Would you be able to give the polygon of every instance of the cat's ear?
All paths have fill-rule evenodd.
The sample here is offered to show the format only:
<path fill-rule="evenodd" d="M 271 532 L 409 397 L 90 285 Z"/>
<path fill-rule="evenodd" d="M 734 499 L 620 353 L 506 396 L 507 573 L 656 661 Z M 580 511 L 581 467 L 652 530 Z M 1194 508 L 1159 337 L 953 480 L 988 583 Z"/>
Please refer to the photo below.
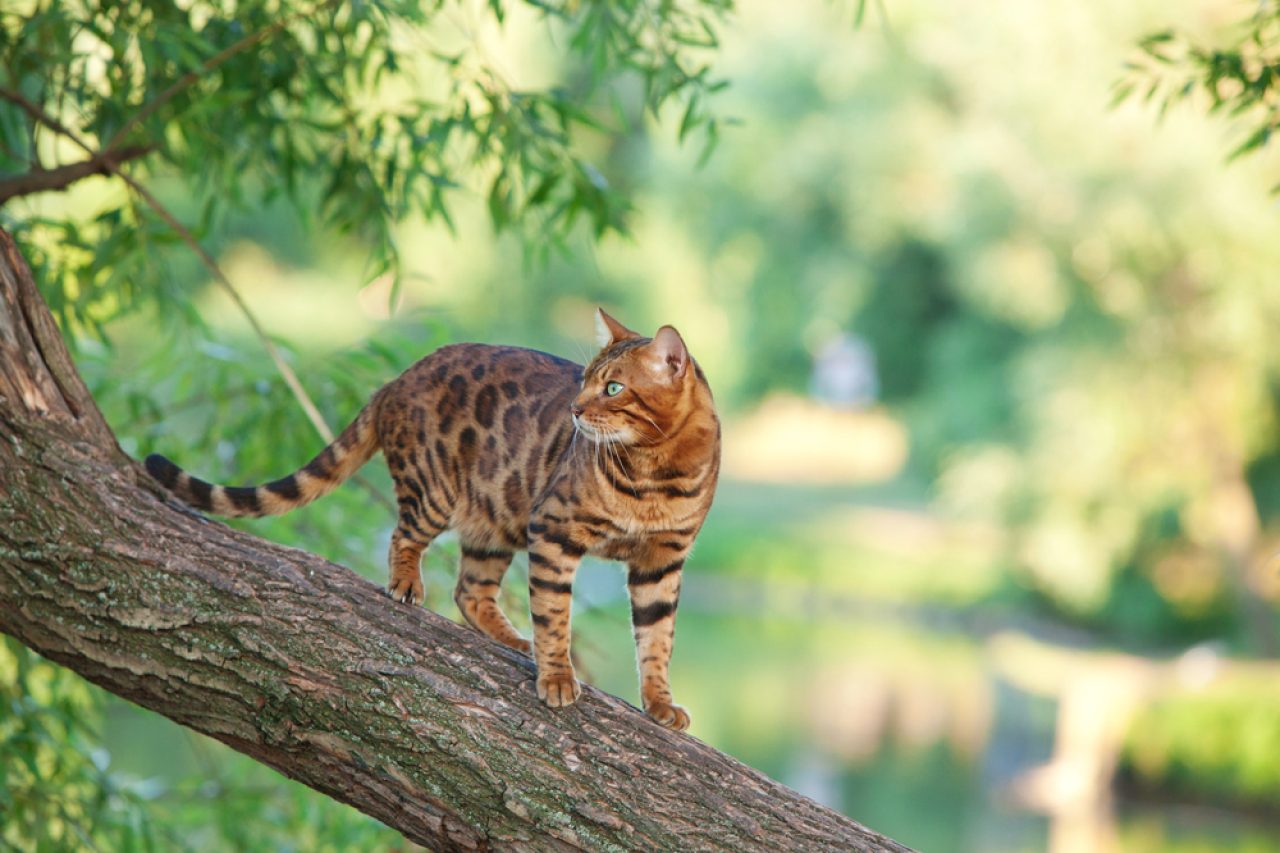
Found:
<path fill-rule="evenodd" d="M 620 341 L 640 337 L 637 333 L 627 328 L 605 312 L 602 308 L 598 308 L 596 314 L 596 331 L 598 345 L 603 348 Z"/>
<path fill-rule="evenodd" d="M 672 326 L 663 326 L 655 335 L 649 347 L 649 359 L 650 369 L 662 380 L 674 380 L 684 375 L 689 359 L 688 353 L 680 334 Z"/>

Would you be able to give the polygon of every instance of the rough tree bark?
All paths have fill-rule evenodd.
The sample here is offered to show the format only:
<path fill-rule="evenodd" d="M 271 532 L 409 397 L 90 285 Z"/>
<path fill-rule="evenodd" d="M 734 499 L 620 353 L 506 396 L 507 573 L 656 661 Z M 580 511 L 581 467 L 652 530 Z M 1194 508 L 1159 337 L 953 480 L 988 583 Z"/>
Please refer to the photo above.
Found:
<path fill-rule="evenodd" d="M 217 739 L 393 827 L 420 844 L 439 850 L 521 849 L 898 851 L 907 849 L 799 795 L 689 736 L 667 732 L 618 699 L 587 687 L 579 704 L 557 712 L 534 697 L 531 661 L 431 612 L 394 605 L 373 584 L 323 559 L 247 535 L 170 504 L 119 446 L 84 386 L 11 238 L 0 230 L 0 630 L 108 690 Z"/>

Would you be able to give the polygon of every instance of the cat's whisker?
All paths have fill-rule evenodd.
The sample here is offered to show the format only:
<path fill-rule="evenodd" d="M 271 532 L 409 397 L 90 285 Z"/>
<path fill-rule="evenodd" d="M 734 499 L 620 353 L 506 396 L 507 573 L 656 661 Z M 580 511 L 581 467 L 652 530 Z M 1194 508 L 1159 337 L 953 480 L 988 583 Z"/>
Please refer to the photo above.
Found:
<path fill-rule="evenodd" d="M 631 475 L 627 468 L 623 463 L 620 455 L 617 449 L 618 443 L 614 437 L 617 433 L 611 433 L 608 438 L 607 443 L 607 448 L 612 457 L 615 461 L 619 468 L 624 474 Z"/>
<path fill-rule="evenodd" d="M 578 438 L 581 430 L 575 418 L 573 421 L 573 430 L 570 443 L 569 454 L 570 458 L 576 458 Z"/>
<path fill-rule="evenodd" d="M 642 412 L 637 413 L 652 425 L 655 429 L 664 440 L 669 437 L 665 431 L 660 428 L 652 418 Z"/>
<path fill-rule="evenodd" d="M 595 466 L 597 470 L 601 470 L 600 442 L 597 437 L 592 437 L 592 441 Z"/>
<path fill-rule="evenodd" d="M 615 448 L 617 431 L 612 429 L 605 428 L 600 431 L 602 439 L 599 444 L 603 445 L 604 451 L 608 458 L 614 460 L 620 469 L 627 474 L 626 468 L 623 464 Z M 617 478 L 610 473 L 608 475 L 611 482 L 617 489 Z"/>
<path fill-rule="evenodd" d="M 621 449 L 621 453 L 626 454 L 628 464 L 634 469 L 634 463 L 626 443 L 619 439 L 613 442 L 617 447 Z M 628 476 L 632 476 L 631 472 L 627 471 L 627 467 L 622 465 L 621 457 L 619 454 L 618 458 L 619 464 L 628 475 Z"/>

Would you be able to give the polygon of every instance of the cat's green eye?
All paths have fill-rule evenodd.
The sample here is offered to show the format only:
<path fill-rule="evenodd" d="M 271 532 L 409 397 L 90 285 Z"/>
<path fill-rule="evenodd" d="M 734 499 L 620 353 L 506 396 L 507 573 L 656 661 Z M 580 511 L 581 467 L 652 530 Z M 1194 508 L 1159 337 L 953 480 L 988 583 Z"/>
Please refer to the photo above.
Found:
<path fill-rule="evenodd" d="M 608 383 L 605 387 L 605 392 L 607 396 L 613 397 L 618 395 L 623 390 L 624 386 L 618 382 L 614 381 Z"/>

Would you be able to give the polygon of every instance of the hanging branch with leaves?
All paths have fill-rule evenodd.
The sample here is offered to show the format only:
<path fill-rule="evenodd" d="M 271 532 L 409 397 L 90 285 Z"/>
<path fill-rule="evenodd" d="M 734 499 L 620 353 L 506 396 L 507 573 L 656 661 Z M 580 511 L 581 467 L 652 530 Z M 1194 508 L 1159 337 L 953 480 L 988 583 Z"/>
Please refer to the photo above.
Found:
<path fill-rule="evenodd" d="M 1127 73 L 1115 86 L 1114 103 L 1136 98 L 1158 105 L 1161 114 L 1175 104 L 1188 101 L 1204 104 L 1210 113 L 1228 116 L 1244 128 L 1244 135 L 1227 156 L 1229 161 L 1265 148 L 1280 125 L 1280 4 L 1263 0 L 1251 15 L 1229 28 L 1218 45 L 1209 45 L 1187 34 L 1170 29 L 1151 33 L 1138 42 L 1139 56 L 1127 65 Z"/>

